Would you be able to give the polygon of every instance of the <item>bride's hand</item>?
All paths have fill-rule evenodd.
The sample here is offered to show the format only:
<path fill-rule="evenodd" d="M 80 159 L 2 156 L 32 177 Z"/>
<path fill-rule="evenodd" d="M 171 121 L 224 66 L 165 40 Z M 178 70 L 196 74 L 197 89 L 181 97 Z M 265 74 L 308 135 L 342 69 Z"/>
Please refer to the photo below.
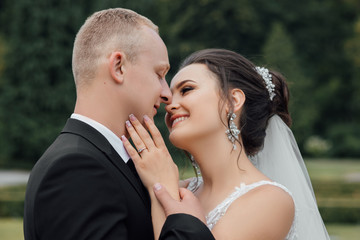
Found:
<path fill-rule="evenodd" d="M 181 180 L 179 182 L 179 188 L 187 188 L 188 187 L 190 182 L 192 178 L 187 178 L 189 179 Z"/>
<path fill-rule="evenodd" d="M 176 199 L 179 200 L 179 190 L 178 186 L 179 180 L 179 175 L 177 166 L 173 161 L 168 151 L 161 135 L 159 131 L 151 119 L 145 115 L 144 118 L 144 122 L 150 133 L 150 135 L 134 115 L 130 115 L 130 121 L 126 121 L 126 128 L 137 150 L 136 151 L 124 135 L 121 138 L 125 148 L 132 159 L 139 175 L 143 183 L 148 190 L 150 194 L 153 192 L 152 188 L 155 183 L 161 183 L 168 189 L 170 194 Z"/>

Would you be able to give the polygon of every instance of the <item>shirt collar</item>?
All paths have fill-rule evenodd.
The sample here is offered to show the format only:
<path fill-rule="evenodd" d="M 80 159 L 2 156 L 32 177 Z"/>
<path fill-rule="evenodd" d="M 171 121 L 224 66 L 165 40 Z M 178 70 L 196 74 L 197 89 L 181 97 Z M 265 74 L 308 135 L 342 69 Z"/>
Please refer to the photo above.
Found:
<path fill-rule="evenodd" d="M 79 114 L 73 113 L 71 116 L 72 119 L 76 119 L 85 123 L 96 129 L 99 132 L 105 137 L 120 156 L 124 161 L 126 163 L 130 158 L 120 138 L 109 129 L 100 123 L 92 119 L 85 116 Z"/>

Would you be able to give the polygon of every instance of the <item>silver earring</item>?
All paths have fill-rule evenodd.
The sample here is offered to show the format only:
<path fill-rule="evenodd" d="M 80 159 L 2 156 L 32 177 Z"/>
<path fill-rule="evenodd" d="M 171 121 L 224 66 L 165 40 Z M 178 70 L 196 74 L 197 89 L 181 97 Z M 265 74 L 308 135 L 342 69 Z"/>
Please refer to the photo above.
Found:
<path fill-rule="evenodd" d="M 237 127 L 234 121 L 236 117 L 236 114 L 234 113 L 230 113 L 228 114 L 229 122 L 229 129 L 225 130 L 227 131 L 225 132 L 229 140 L 232 144 L 233 146 L 233 150 L 237 149 L 236 148 L 236 140 L 240 139 L 239 138 L 238 135 L 240 134 L 240 130 Z"/>
<path fill-rule="evenodd" d="M 191 158 L 189 159 L 191 159 L 191 163 L 194 168 L 196 172 L 198 177 L 201 176 L 201 172 L 199 166 L 196 162 L 193 156 L 191 154 Z"/>

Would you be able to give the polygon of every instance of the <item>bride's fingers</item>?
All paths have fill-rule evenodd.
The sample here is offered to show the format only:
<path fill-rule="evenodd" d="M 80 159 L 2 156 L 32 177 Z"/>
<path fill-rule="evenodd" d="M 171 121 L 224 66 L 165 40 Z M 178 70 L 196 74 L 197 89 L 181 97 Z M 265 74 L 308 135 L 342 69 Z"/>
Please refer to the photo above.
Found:
<path fill-rule="evenodd" d="M 137 151 L 139 151 L 145 148 L 149 148 L 148 147 L 142 140 L 138 134 L 135 129 L 129 121 L 126 121 L 126 128 L 134 144 L 137 149 Z"/>
<path fill-rule="evenodd" d="M 165 145 L 164 141 L 160 132 L 152 120 L 146 115 L 144 117 L 144 121 L 152 137 L 154 142 L 157 147 L 165 146 Z"/>
<path fill-rule="evenodd" d="M 182 188 L 187 188 L 188 187 L 191 180 L 191 178 L 183 180 L 179 180 L 179 187 Z"/>
<path fill-rule="evenodd" d="M 137 135 L 142 141 L 149 150 L 155 146 L 154 142 L 150 135 L 147 131 L 143 126 L 133 114 L 132 113 L 129 117 L 130 120 L 132 125 L 136 131 Z M 131 137 L 133 140 L 132 136 Z"/>
<path fill-rule="evenodd" d="M 125 148 L 128 153 L 130 157 L 133 161 L 135 163 L 139 161 L 141 159 L 137 151 L 137 149 L 136 151 L 125 136 L 121 136 L 121 139 Z"/>

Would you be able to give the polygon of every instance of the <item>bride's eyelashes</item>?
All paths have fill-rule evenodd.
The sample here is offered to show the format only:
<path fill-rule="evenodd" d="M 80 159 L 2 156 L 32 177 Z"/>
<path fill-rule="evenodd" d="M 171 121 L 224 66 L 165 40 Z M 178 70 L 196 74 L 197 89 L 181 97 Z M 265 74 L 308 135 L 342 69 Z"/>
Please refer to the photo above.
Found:
<path fill-rule="evenodd" d="M 195 88 L 191 87 L 192 86 L 184 86 L 184 87 L 180 89 L 180 94 L 183 95 L 184 95 Z"/>

